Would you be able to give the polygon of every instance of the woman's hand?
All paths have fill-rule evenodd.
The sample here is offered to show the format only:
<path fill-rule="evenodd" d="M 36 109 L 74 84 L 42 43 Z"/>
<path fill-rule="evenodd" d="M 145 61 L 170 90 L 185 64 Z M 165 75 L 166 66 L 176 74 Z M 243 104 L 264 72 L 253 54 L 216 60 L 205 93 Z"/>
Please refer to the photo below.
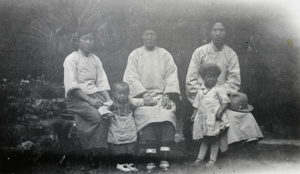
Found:
<path fill-rule="evenodd" d="M 144 102 L 144 105 L 147 106 L 153 106 L 157 104 L 158 103 L 154 100 L 153 99 L 149 94 L 144 94 L 143 98 Z"/>
<path fill-rule="evenodd" d="M 164 95 L 161 101 L 161 106 L 162 104 L 163 108 L 166 108 L 168 110 L 172 108 L 171 101 L 172 100 L 170 100 L 168 95 Z"/>
<path fill-rule="evenodd" d="M 103 105 L 102 101 L 97 99 L 89 98 L 88 101 L 88 103 L 97 109 L 99 108 Z"/>
<path fill-rule="evenodd" d="M 114 113 L 113 113 L 109 113 L 101 116 L 105 119 L 111 119 L 116 116 L 115 115 Z"/>

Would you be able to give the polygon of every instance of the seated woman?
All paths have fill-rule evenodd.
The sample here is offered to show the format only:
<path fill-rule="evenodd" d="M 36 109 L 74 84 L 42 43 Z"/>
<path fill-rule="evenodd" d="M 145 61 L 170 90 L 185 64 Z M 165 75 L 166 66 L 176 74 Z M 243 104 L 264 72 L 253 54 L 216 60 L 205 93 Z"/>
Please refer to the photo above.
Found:
<path fill-rule="evenodd" d="M 156 158 L 160 159 L 159 166 L 163 171 L 168 170 L 170 166 L 168 160 L 168 155 L 173 144 L 176 125 L 176 105 L 173 101 L 180 96 L 179 82 L 177 72 L 177 67 L 170 53 L 164 49 L 156 46 L 157 33 L 152 30 L 148 30 L 143 33 L 142 37 L 144 44 L 143 46 L 134 50 L 129 56 L 123 79 L 130 86 L 130 92 L 129 96 L 133 98 L 143 98 L 145 106 L 137 108 L 134 113 L 134 117 L 137 129 L 140 152 L 145 152 L 148 159 L 148 163 L 146 167 L 149 172 L 153 171 L 156 167 Z M 156 156 L 160 153 L 160 157 Z"/>
<path fill-rule="evenodd" d="M 106 101 L 111 101 L 108 91 L 110 88 L 105 71 L 99 58 L 92 53 L 94 46 L 95 32 L 90 28 L 84 27 L 80 27 L 77 32 L 78 37 L 76 42 L 78 49 L 67 56 L 64 62 L 64 83 L 67 108 L 70 113 L 74 113 L 77 132 L 79 138 L 83 149 L 89 154 L 90 166 L 94 168 L 98 167 L 99 162 L 96 158 L 98 153 L 102 152 L 107 146 L 108 125 L 108 121 L 102 118 L 97 109 Z"/>
<path fill-rule="evenodd" d="M 224 87 L 228 96 L 240 90 L 241 83 L 241 79 L 239 61 L 236 53 L 229 47 L 225 43 L 226 38 L 227 34 L 225 23 L 218 21 L 212 23 L 210 31 L 211 42 L 196 49 L 193 54 L 190 62 L 186 78 L 186 86 L 187 96 L 190 102 L 193 103 L 195 99 L 197 92 L 200 88 L 203 83 L 203 79 L 201 77 L 198 72 L 201 71 L 201 65 L 211 63 L 217 64 L 222 70 L 217 80 L 217 84 Z M 242 127 L 257 125 L 256 121 L 254 119 L 249 119 L 245 118 L 245 120 L 241 119 L 236 113 L 228 111 L 229 127 L 234 126 L 231 124 L 238 124 Z M 242 139 L 239 138 L 233 141 L 250 140 L 256 138 L 260 138 L 260 134 L 253 137 L 249 132 L 252 130 L 243 129 L 248 132 Z M 233 131 L 227 131 L 225 134 L 226 137 L 234 137 L 241 133 L 241 129 L 229 129 Z M 192 124 L 187 121 L 185 124 L 185 130 L 186 140 L 191 139 L 191 133 L 189 133 L 189 128 Z M 226 150 L 228 144 L 233 143 L 230 139 L 229 141 L 220 141 L 220 146 L 222 152 Z M 227 140 L 224 138 L 220 140 Z"/>

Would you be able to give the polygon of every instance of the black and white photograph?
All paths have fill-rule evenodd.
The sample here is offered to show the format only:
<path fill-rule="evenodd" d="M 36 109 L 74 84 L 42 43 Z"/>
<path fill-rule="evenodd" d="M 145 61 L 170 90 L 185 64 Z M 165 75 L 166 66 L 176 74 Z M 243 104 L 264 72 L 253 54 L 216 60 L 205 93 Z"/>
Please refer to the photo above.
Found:
<path fill-rule="evenodd" d="M 300 2 L 293 0 L 115 0 L 0 0 L 0 173 L 33 174 L 119 174 L 123 173 L 158 174 L 245 174 L 294 174 L 300 171 Z"/>

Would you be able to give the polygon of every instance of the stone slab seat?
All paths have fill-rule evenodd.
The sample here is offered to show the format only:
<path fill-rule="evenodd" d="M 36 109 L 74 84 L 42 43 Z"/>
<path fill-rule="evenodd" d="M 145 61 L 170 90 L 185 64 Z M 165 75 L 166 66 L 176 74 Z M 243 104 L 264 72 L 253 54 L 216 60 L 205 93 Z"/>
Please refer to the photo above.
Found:
<path fill-rule="evenodd" d="M 76 126 L 74 119 L 74 115 L 66 110 L 62 110 L 64 111 L 59 112 L 58 116 L 59 114 L 60 119 L 56 126 L 56 134 L 57 134 L 60 146 L 59 150 L 62 154 L 59 161 L 59 166 L 64 167 L 67 165 L 67 156 L 73 152 L 71 151 L 73 151 L 79 148 L 80 147 L 76 147 L 76 143 L 74 143 L 76 140 L 75 126 Z"/>

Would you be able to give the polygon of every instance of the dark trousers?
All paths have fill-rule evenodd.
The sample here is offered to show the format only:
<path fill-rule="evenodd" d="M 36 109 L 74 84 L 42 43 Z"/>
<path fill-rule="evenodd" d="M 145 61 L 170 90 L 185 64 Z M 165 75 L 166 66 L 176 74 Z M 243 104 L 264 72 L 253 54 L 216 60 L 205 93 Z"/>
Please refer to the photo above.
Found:
<path fill-rule="evenodd" d="M 167 121 L 166 122 L 152 123 L 147 125 L 138 132 L 138 136 L 139 142 L 140 144 L 144 144 L 146 148 L 157 148 L 163 146 L 171 146 L 174 142 L 175 129 L 172 123 Z"/>

